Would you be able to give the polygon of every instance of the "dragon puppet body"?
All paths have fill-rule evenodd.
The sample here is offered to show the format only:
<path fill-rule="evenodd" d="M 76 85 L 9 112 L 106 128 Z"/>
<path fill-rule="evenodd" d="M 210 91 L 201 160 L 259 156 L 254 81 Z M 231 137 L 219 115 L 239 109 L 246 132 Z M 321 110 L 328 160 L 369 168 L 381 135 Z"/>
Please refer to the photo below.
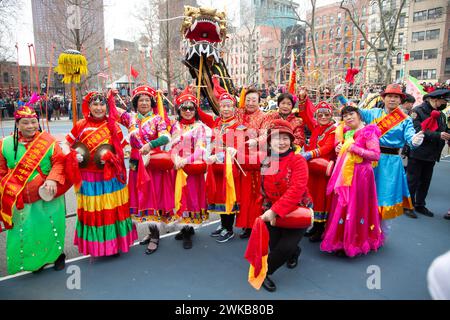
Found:
<path fill-rule="evenodd" d="M 184 17 L 181 28 L 181 32 L 186 41 L 186 52 L 183 62 L 189 69 L 191 75 L 200 86 L 203 95 L 208 101 L 214 112 L 218 115 L 219 106 L 217 98 L 213 95 L 213 85 L 212 78 L 214 74 L 220 77 L 220 85 L 233 95 L 238 95 L 226 67 L 222 54 L 221 48 L 226 40 L 227 26 L 226 13 L 213 8 L 184 6 Z"/>

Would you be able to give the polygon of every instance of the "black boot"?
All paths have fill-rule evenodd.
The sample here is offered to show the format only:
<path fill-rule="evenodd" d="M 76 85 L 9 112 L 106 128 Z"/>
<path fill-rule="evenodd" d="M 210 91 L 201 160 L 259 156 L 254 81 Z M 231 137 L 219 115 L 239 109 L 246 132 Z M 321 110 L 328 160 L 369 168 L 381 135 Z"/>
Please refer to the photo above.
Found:
<path fill-rule="evenodd" d="M 309 237 L 309 241 L 312 242 L 320 242 L 322 239 L 322 235 L 324 231 L 324 222 L 316 222 L 314 223 L 316 227 L 316 228 L 314 233 Z"/>
<path fill-rule="evenodd" d="M 317 223 L 315 222 L 314 221 L 313 227 L 309 230 L 304 233 L 305 238 L 306 237 L 310 237 L 313 234 L 315 233 L 317 227 Z"/>
<path fill-rule="evenodd" d="M 64 269 L 65 267 L 65 260 L 66 256 L 63 252 L 57 259 L 54 263 L 54 267 L 53 267 L 55 271 L 59 271 Z"/>
<path fill-rule="evenodd" d="M 291 269 L 295 268 L 298 264 L 298 259 L 301 252 L 301 250 L 297 245 L 297 248 L 295 252 L 291 258 L 290 257 L 286 263 L 287 268 Z"/>
<path fill-rule="evenodd" d="M 183 240 L 184 234 L 186 230 L 184 226 L 175 236 L 175 240 Z"/>
<path fill-rule="evenodd" d="M 276 286 L 274 282 L 270 279 L 268 275 L 267 275 L 264 280 L 262 285 L 267 291 L 272 292 L 276 291 Z"/>
<path fill-rule="evenodd" d="M 149 229 L 151 238 L 150 238 L 148 246 L 145 252 L 145 254 L 149 255 L 153 253 L 158 250 L 160 236 L 158 227 L 155 225 L 153 224 L 149 226 Z M 152 246 L 154 248 L 149 248 Z"/>
<path fill-rule="evenodd" d="M 187 227 L 184 232 L 183 235 L 183 248 L 186 249 L 191 249 L 192 247 L 192 235 L 194 234 L 194 230 L 193 227 Z"/>

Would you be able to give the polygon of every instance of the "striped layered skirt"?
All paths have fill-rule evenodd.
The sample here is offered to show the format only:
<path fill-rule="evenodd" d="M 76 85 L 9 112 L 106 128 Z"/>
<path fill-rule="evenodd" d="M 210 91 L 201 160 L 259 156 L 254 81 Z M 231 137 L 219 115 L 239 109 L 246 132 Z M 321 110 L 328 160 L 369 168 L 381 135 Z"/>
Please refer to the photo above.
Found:
<path fill-rule="evenodd" d="M 98 256 L 107 256 L 116 254 L 120 252 L 127 252 L 129 248 L 137 238 L 137 231 L 130 218 L 129 205 L 129 198 L 127 186 L 119 181 L 115 177 L 105 181 L 103 171 L 99 171 L 81 170 L 82 184 L 77 194 L 77 212 L 78 218 L 74 240 L 74 244 L 78 246 L 79 252 L 85 255 Z"/>

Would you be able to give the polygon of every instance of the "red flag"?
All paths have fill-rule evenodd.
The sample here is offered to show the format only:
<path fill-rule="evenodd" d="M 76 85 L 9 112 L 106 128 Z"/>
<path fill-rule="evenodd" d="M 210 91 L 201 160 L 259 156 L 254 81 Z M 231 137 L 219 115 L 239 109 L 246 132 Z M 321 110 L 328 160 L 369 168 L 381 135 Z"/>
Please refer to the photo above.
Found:
<path fill-rule="evenodd" d="M 135 70 L 131 65 L 130 67 L 130 73 L 135 79 L 137 78 L 139 74 L 137 70 Z"/>
<path fill-rule="evenodd" d="M 267 261 L 268 257 L 269 237 L 269 233 L 267 228 L 263 220 L 258 217 L 255 221 L 253 226 L 251 235 L 247 245 L 247 248 L 245 254 L 245 258 L 250 264 L 248 276 L 248 281 L 255 289 L 259 290 L 266 276 L 268 266 Z"/>

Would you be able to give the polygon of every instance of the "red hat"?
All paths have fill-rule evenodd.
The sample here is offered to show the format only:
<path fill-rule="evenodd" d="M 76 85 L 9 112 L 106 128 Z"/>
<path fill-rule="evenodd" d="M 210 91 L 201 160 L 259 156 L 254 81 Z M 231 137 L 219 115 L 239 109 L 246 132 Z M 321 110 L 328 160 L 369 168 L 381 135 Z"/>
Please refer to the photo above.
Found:
<path fill-rule="evenodd" d="M 17 109 L 14 113 L 14 116 L 15 120 L 19 120 L 23 118 L 35 118 L 37 119 L 38 117 L 35 111 L 32 107 L 28 106 L 21 106 L 21 107 Z"/>
<path fill-rule="evenodd" d="M 177 106 L 180 107 L 182 103 L 188 101 L 193 102 L 195 106 L 198 106 L 199 102 L 197 98 L 192 94 L 192 87 L 188 85 L 175 100 Z"/>
<path fill-rule="evenodd" d="M 85 118 L 87 118 L 90 112 L 89 107 L 90 103 L 95 100 L 99 100 L 104 102 L 106 105 L 106 99 L 104 95 L 100 92 L 95 91 L 91 91 L 83 98 L 82 107 L 82 112 Z"/>
<path fill-rule="evenodd" d="M 323 112 L 327 111 L 331 113 L 333 112 L 333 107 L 331 105 L 324 101 L 320 101 L 316 106 L 315 112 Z"/>
<path fill-rule="evenodd" d="M 383 98 L 388 94 L 396 94 L 400 96 L 403 101 L 406 97 L 405 92 L 404 94 L 401 87 L 399 84 L 393 83 L 395 84 L 389 84 L 384 91 L 380 94 Z"/>
<path fill-rule="evenodd" d="M 132 99 L 131 97 L 132 104 L 136 109 L 137 105 L 137 101 L 140 95 L 146 95 L 152 98 L 156 99 L 156 94 L 157 96 L 156 90 L 151 87 L 147 85 L 143 85 L 136 87 L 132 92 Z"/>
<path fill-rule="evenodd" d="M 216 75 L 214 75 L 212 79 L 214 86 L 214 94 L 219 101 L 219 102 L 222 101 L 228 100 L 232 101 L 235 106 L 236 103 L 236 98 L 225 90 L 225 89 L 221 87 L 219 81 L 219 77 Z"/>
<path fill-rule="evenodd" d="M 271 135 L 275 133 L 285 133 L 289 135 L 292 141 L 296 140 L 295 139 L 293 132 L 293 130 L 291 124 L 286 120 L 281 119 L 277 119 L 272 121 L 271 126 L 270 124 L 268 139 Z"/>

